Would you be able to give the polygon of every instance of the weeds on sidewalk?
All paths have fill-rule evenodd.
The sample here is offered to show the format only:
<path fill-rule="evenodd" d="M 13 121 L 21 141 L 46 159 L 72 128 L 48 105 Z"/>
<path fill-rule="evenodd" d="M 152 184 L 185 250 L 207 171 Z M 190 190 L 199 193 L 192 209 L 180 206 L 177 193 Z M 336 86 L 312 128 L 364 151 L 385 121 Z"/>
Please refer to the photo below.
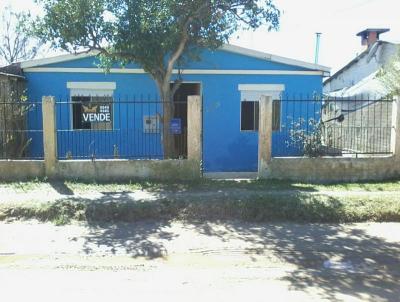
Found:
<path fill-rule="evenodd" d="M 321 195 L 309 194 L 305 192 L 288 194 L 272 195 L 260 195 L 254 194 L 247 196 L 216 196 L 206 199 L 161 199 L 153 201 L 110 200 L 105 197 L 94 200 L 76 199 L 72 198 L 39 205 L 32 203 L 0 206 L 0 220 L 9 219 L 37 219 L 41 221 L 51 221 L 58 225 L 66 224 L 73 220 L 93 222 L 131 222 L 147 220 L 213 221 L 224 220 L 239 220 L 253 222 L 304 222 L 337 223 L 375 221 L 384 222 L 400 222 L 400 202 L 399 198 L 389 196 L 376 198 L 369 198 L 353 196 L 334 197 Z"/>

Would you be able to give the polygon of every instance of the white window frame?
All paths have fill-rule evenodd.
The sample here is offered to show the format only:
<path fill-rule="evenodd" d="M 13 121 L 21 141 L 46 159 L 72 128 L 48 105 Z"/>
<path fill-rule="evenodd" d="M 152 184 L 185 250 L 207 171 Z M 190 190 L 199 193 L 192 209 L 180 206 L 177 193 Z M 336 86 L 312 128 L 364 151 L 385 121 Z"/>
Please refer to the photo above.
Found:
<path fill-rule="evenodd" d="M 115 130 L 115 120 L 114 116 L 115 108 L 114 96 L 114 92 L 116 88 L 116 82 L 67 82 L 67 88 L 70 89 L 70 98 L 69 96 L 70 102 L 70 130 L 75 131 L 111 131 Z M 101 130 L 83 129 L 74 129 L 73 125 L 73 109 L 72 98 L 77 96 L 90 97 L 101 97 L 103 96 L 112 98 L 112 112 L 113 116 L 112 123 L 112 129 Z"/>
<path fill-rule="evenodd" d="M 239 117 L 240 123 L 239 128 L 240 132 L 248 133 L 249 132 L 258 132 L 258 130 L 242 130 L 242 124 L 241 126 L 242 118 L 242 102 L 246 101 L 246 95 L 255 95 L 250 101 L 259 101 L 262 96 L 271 96 L 273 100 L 280 99 L 282 94 L 285 89 L 285 84 L 239 84 L 238 89 L 240 92 L 240 113 Z"/>

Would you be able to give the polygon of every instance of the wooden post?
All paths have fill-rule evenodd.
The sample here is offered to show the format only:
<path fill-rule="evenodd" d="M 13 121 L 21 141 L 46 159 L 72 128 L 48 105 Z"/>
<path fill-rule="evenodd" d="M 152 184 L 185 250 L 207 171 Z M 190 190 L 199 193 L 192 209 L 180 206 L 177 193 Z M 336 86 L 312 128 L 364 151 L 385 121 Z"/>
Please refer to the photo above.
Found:
<path fill-rule="evenodd" d="M 50 178 L 54 177 L 56 172 L 57 156 L 57 144 L 56 123 L 55 100 L 53 96 L 46 96 L 42 98 L 42 108 L 43 130 L 43 136 L 44 154 L 45 168 L 46 176 Z"/>
<path fill-rule="evenodd" d="M 273 101 L 271 96 L 262 96 L 259 102 L 259 130 L 258 153 L 258 177 L 262 178 L 266 176 L 268 166 L 271 160 L 272 154 L 272 107 L 273 109 L 272 103 Z"/>
<path fill-rule="evenodd" d="M 391 142 L 391 151 L 398 159 L 400 162 L 400 98 L 399 96 L 395 97 L 395 98 L 393 102 L 392 111 L 392 123 Z"/>
<path fill-rule="evenodd" d="M 188 96 L 188 107 L 187 112 L 188 116 L 188 137 L 187 141 L 188 149 L 188 159 L 195 161 L 200 163 L 202 159 L 202 102 L 201 97 L 196 95 L 197 96 Z"/>

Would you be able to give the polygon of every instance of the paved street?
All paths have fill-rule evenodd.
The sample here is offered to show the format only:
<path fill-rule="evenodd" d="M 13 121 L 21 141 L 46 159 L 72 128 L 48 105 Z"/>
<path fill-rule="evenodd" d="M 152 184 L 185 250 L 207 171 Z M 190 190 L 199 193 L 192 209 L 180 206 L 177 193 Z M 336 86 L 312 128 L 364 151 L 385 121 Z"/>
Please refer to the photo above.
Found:
<path fill-rule="evenodd" d="M 175 222 L 144 222 L 132 224 L 100 225 L 78 224 L 58 227 L 51 224 L 41 224 L 34 222 L 0 223 L 0 280 L 2 301 L 112 301 L 134 299 L 173 301 L 242 301 L 250 299 L 257 301 L 397 301 L 400 294 L 400 224 L 365 224 L 343 225 L 248 224 L 236 222 L 187 224 Z"/>

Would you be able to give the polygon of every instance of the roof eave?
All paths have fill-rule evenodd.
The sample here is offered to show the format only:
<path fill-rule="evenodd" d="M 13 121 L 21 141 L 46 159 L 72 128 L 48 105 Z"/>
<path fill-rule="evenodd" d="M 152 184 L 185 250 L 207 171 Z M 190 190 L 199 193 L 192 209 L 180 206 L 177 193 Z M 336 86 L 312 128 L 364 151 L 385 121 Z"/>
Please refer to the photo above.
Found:
<path fill-rule="evenodd" d="M 26 80 L 26 78 L 24 76 L 13 74 L 8 73 L 0 72 L 0 75 L 8 77 L 16 78 L 24 80 Z"/>
<path fill-rule="evenodd" d="M 356 63 L 364 56 L 369 52 L 369 49 L 367 49 L 353 59 L 339 70 L 336 72 L 329 78 L 325 81 L 324 80 L 324 85 L 328 83 L 332 80 L 334 79 L 345 70 L 349 68 L 355 63 Z"/>
<path fill-rule="evenodd" d="M 237 46 L 235 45 L 226 44 L 221 47 L 222 50 L 234 53 L 252 57 L 265 60 L 284 64 L 289 65 L 296 66 L 308 69 L 313 70 L 323 71 L 325 75 L 330 73 L 331 68 L 324 66 L 293 59 L 288 58 L 254 50 Z M 21 62 L 21 68 L 23 69 L 58 63 L 80 59 L 96 55 L 100 52 L 91 51 L 93 52 L 87 52 L 76 54 L 69 54 L 48 58 L 42 59 L 38 59 Z"/>
<path fill-rule="evenodd" d="M 21 62 L 21 68 L 23 69 L 35 67 L 52 64 L 70 61 L 84 58 L 96 55 L 100 52 L 96 51 L 91 51 L 89 52 L 85 52 L 74 54 L 68 54 L 47 58 L 41 59 L 37 59 Z"/>
<path fill-rule="evenodd" d="M 370 51 L 370 47 L 363 51 L 363 52 L 353 59 L 339 70 L 332 75 L 331 77 L 324 81 L 324 85 L 328 83 L 335 78 L 344 71 L 349 68 L 355 63 L 356 63 L 364 56 Z M 380 41 L 377 41 L 378 45 L 387 44 L 396 44 L 394 43 L 382 40 L 378 40 Z"/>
<path fill-rule="evenodd" d="M 331 68 L 326 66 L 320 65 L 289 58 L 267 53 L 229 44 L 225 44 L 220 48 L 223 50 L 256 58 L 265 60 L 279 63 L 301 67 L 308 69 L 322 71 L 330 73 Z"/>

